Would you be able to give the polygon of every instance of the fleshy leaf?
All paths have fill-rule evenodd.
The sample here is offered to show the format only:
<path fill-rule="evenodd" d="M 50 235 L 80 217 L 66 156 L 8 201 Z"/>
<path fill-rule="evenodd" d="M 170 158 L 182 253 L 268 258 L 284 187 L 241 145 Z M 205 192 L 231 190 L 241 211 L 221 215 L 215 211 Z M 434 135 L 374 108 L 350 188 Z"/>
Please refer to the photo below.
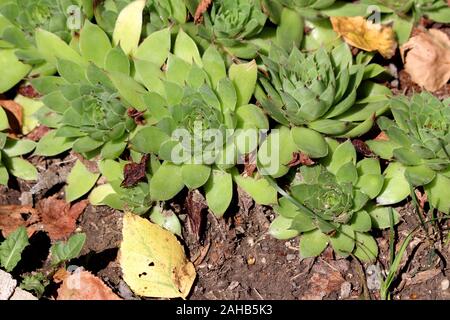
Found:
<path fill-rule="evenodd" d="M 66 196 L 66 201 L 71 202 L 81 197 L 90 191 L 95 184 L 100 175 L 100 174 L 91 173 L 84 165 L 79 159 L 75 164 L 67 178 L 67 186 L 65 190 Z"/>
<path fill-rule="evenodd" d="M 231 202 L 233 194 L 233 183 L 231 174 L 220 170 L 213 169 L 210 175 L 209 179 L 204 187 L 205 192 L 206 196 L 206 200 L 209 208 L 217 217 L 221 217 L 225 212 L 228 208 Z"/>
<path fill-rule="evenodd" d="M 120 45 L 126 55 L 129 55 L 134 53 L 138 47 L 139 42 L 142 29 L 143 11 L 147 0 L 135 0 L 127 5 L 119 14 L 118 18 L 117 18 L 113 34 L 113 42 L 115 46 Z"/>

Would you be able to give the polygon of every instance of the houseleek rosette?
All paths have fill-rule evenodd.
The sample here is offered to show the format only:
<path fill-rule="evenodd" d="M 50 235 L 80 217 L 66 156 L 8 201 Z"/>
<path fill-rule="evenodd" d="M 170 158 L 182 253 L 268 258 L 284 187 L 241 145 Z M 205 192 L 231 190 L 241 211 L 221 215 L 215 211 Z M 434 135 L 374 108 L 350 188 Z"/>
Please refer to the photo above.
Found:
<path fill-rule="evenodd" d="M 379 194 L 383 187 L 384 181 L 378 160 L 370 158 L 356 162 L 356 152 L 350 140 L 340 145 L 334 140 L 328 139 L 330 149 L 334 150 L 328 158 L 311 167 L 302 166 L 291 183 L 288 194 L 281 198 L 275 210 L 279 215 L 271 224 L 270 233 L 275 237 L 281 239 L 287 239 L 300 235 L 300 253 L 303 258 L 318 256 L 329 244 L 338 255 L 345 256 L 352 254 L 363 260 L 373 260 L 377 257 L 378 251 L 376 242 L 369 233 L 373 227 L 382 228 L 389 228 L 389 218 L 390 210 L 386 207 L 376 207 L 370 202 Z M 398 212 L 392 211 L 393 222 L 398 223 Z"/>
<path fill-rule="evenodd" d="M 36 30 L 43 29 L 56 34 L 67 42 L 71 40 L 72 31 L 69 27 L 80 29 L 84 16 L 76 0 L 38 0 L 34 1 L 22 0 L 5 0 L 0 3 L 0 66 L 6 73 L 0 81 L 0 92 L 7 91 L 21 80 L 34 68 L 32 75 L 54 72 L 54 68 L 48 65 L 35 49 L 34 34 Z"/>
<path fill-rule="evenodd" d="M 150 35 L 137 49 L 134 59 L 137 80 L 147 88 L 148 92 L 142 95 L 142 99 L 148 111 L 149 117 L 148 124 L 138 130 L 131 140 L 132 149 L 141 153 L 149 153 L 157 155 L 163 162 L 150 181 L 150 195 L 154 201 L 164 201 L 172 199 L 185 187 L 192 190 L 203 187 L 209 207 L 216 215 L 222 215 L 228 207 L 232 197 L 233 189 L 232 181 L 234 173 L 233 168 L 238 158 L 254 151 L 257 147 L 257 139 L 247 144 L 247 134 L 258 134 L 258 129 L 268 129 L 268 122 L 261 109 L 249 103 L 255 87 L 257 75 L 257 67 L 254 61 L 243 64 L 234 64 L 227 70 L 219 51 L 212 44 L 201 56 L 195 43 L 182 29 L 178 34 L 172 48 L 170 29 L 165 29 Z M 239 134 L 236 129 L 242 129 Z"/>
<path fill-rule="evenodd" d="M 39 112 L 41 122 L 55 129 L 47 134 L 38 144 L 36 154 L 48 156 L 53 156 L 71 148 L 75 151 L 84 154 L 88 159 L 100 153 L 103 158 L 113 159 L 118 157 L 125 149 L 129 133 L 136 128 L 136 122 L 130 111 L 139 109 L 142 105 L 136 105 L 119 94 L 114 82 L 117 77 L 121 76 L 130 78 L 130 60 L 119 47 L 113 47 L 106 33 L 96 25 L 87 22 L 80 33 L 80 54 L 55 35 L 43 30 L 38 31 L 36 36 L 39 50 L 45 59 L 56 66 L 59 76 L 41 77 L 31 81 L 41 95 L 45 108 Z M 132 94 L 138 94 L 131 89 Z"/>
<path fill-rule="evenodd" d="M 377 4 L 390 9 L 393 10 L 394 13 L 403 18 L 408 15 L 412 17 L 414 21 L 418 21 L 422 16 L 426 16 L 434 21 L 444 23 L 450 22 L 450 9 L 447 2 L 444 0 L 409 0 L 405 1 L 399 0 L 383 0 L 374 1 L 364 0 L 360 2 L 370 5 Z"/>
<path fill-rule="evenodd" d="M 7 185 L 9 180 L 10 175 L 26 180 L 36 180 L 38 174 L 36 168 L 26 160 L 20 157 L 33 151 L 36 145 L 33 141 L 24 139 L 20 140 L 10 138 L 6 132 L 10 127 L 10 126 L 6 112 L 0 106 L 0 185 Z"/>
<path fill-rule="evenodd" d="M 254 40 L 260 35 L 266 23 L 267 17 L 262 10 L 261 4 L 259 0 L 226 0 L 222 1 L 213 1 L 210 13 L 204 13 L 204 25 L 200 26 L 199 34 L 203 37 L 214 42 L 223 47 L 232 54 L 240 58 L 248 59 L 255 57 L 259 47 Z"/>
<path fill-rule="evenodd" d="M 326 156 L 328 152 L 324 136 L 347 137 L 357 137 L 369 131 L 372 127 L 377 116 L 386 111 L 388 107 L 387 96 L 391 91 L 366 80 L 375 74 L 370 70 L 380 70 L 379 66 L 375 64 L 369 64 L 370 57 L 360 54 L 353 60 L 349 47 L 343 43 L 329 52 L 322 48 L 311 54 L 305 54 L 294 48 L 290 54 L 276 46 L 272 46 L 268 57 L 262 57 L 268 71 L 268 75 L 260 74 L 259 83 L 255 96 L 271 117 L 284 126 L 291 128 L 291 137 L 293 149 L 290 153 L 299 150 L 313 158 L 320 158 Z"/>
<path fill-rule="evenodd" d="M 388 140 L 380 140 L 368 141 L 369 147 L 383 158 L 393 160 L 397 163 L 392 163 L 402 175 L 397 176 L 391 183 L 393 188 L 399 189 L 396 193 L 397 197 L 383 197 L 379 199 L 380 204 L 401 200 L 410 194 L 408 182 L 411 186 L 424 186 L 427 197 L 432 206 L 445 213 L 450 213 L 450 201 L 447 190 L 450 186 L 450 100 L 441 101 L 428 92 L 414 95 L 411 99 L 404 97 L 396 97 L 391 100 L 391 109 L 395 121 L 382 116 L 378 121 L 379 128 L 386 133 Z M 405 178 L 408 183 L 404 183 Z"/>

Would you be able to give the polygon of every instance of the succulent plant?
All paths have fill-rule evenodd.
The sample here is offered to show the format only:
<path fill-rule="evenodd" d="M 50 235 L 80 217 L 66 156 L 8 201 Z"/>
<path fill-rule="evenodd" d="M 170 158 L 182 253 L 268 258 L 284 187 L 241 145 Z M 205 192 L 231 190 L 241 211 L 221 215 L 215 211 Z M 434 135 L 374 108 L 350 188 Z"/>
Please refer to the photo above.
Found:
<path fill-rule="evenodd" d="M 3 77 L 0 81 L 0 92 L 7 91 L 31 72 L 32 76 L 44 73 L 49 74 L 54 73 L 54 68 L 46 64 L 35 48 L 35 30 L 42 29 L 56 34 L 67 42 L 70 42 L 72 38 L 72 33 L 80 28 L 84 19 L 84 15 L 77 0 L 38 0 L 34 1 L 20 0 L 5 0 L 0 3 L 0 58 L 1 68 L 5 70 L 8 69 L 8 77 Z"/>
<path fill-rule="evenodd" d="M 323 135 L 342 137 L 358 137 L 371 129 L 377 116 L 386 111 L 388 107 L 386 95 L 391 93 L 385 88 L 375 96 L 374 92 L 381 88 L 368 81 L 362 81 L 372 76 L 371 70 L 381 68 L 374 64 L 368 64 L 368 58 L 361 54 L 353 61 L 350 50 L 346 44 L 341 44 L 330 52 L 322 48 L 311 54 L 307 55 L 294 48 L 290 54 L 276 46 L 273 45 L 268 57 L 262 57 L 267 67 L 270 77 L 263 74 L 259 77 L 259 86 L 256 91 L 256 97 L 263 107 L 276 121 L 291 128 L 292 137 L 295 143 L 300 150 L 312 157 L 318 158 L 326 156 L 328 151 Z M 362 98 L 367 95 L 369 99 Z"/>
<path fill-rule="evenodd" d="M 445 213 L 450 213 L 450 202 L 447 191 L 450 186 L 450 100 L 441 101 L 428 92 L 414 95 L 411 99 L 404 97 L 396 97 L 391 100 L 391 109 L 394 117 L 394 121 L 382 116 L 378 121 L 379 128 L 384 131 L 387 136 L 387 140 L 373 140 L 367 142 L 370 148 L 383 158 L 393 160 L 399 163 L 398 168 L 402 173 L 411 186 L 424 186 L 428 199 L 432 206 Z M 408 185 L 403 184 L 404 191 L 403 198 L 409 195 Z M 393 182 L 397 188 L 401 188 L 398 183 Z"/>
<path fill-rule="evenodd" d="M 446 23 L 450 22 L 450 16 L 449 18 L 450 9 L 447 2 L 444 0 L 409 0 L 405 1 L 397 0 L 376 0 L 375 3 L 386 7 L 394 11 L 398 15 L 403 17 L 407 15 L 411 15 L 416 22 L 421 17 L 425 15 L 431 19 L 438 22 Z M 373 6 L 374 1 L 363 0 L 362 3 L 372 4 Z"/>
<path fill-rule="evenodd" d="M 129 133 L 134 130 L 140 121 L 141 113 L 136 109 L 143 106 L 136 106 L 118 93 L 115 83 L 123 78 L 133 80 L 130 76 L 130 61 L 123 51 L 118 47 L 113 47 L 106 33 L 97 26 L 87 21 L 80 33 L 80 53 L 77 52 L 54 34 L 41 30 L 36 33 L 38 48 L 46 48 L 40 52 L 49 63 L 56 65 L 59 76 L 40 77 L 31 81 L 38 92 L 43 95 L 42 99 L 46 108 L 41 113 L 45 115 L 40 118 L 41 122 L 57 130 L 51 131 L 46 135 L 56 139 L 49 145 L 46 136 L 39 142 L 36 153 L 48 156 L 57 154 L 71 148 L 75 151 L 81 153 L 90 158 L 100 153 L 102 158 L 115 159 L 122 153 L 126 146 Z"/>
<path fill-rule="evenodd" d="M 377 256 L 378 251 L 376 242 L 368 232 L 375 226 L 381 228 L 388 228 L 390 210 L 386 207 L 375 207 L 370 202 L 382 191 L 384 178 L 378 161 L 372 157 L 356 162 L 356 152 L 351 142 L 347 141 L 339 145 L 335 140 L 328 139 L 330 149 L 334 150 L 326 160 L 313 166 L 301 166 L 289 187 L 289 193 L 279 200 L 279 204 L 275 209 L 279 216 L 272 222 L 270 233 L 277 238 L 287 239 L 300 235 L 300 254 L 303 258 L 318 256 L 330 244 L 336 253 L 342 256 L 353 254 L 363 260 L 374 260 Z M 393 211 L 393 219 L 398 223 L 398 214 Z"/>
<path fill-rule="evenodd" d="M 26 160 L 22 159 L 21 156 L 32 152 L 36 145 L 34 141 L 23 139 L 21 140 L 9 138 L 6 131 L 10 126 L 6 112 L 0 106 L 0 185 L 6 185 L 9 180 L 9 176 L 12 175 L 25 180 L 36 180 L 38 175 L 35 167 Z"/>
<path fill-rule="evenodd" d="M 262 10 L 260 0 L 226 0 L 222 1 L 213 1 L 210 12 L 203 13 L 204 25 L 200 25 L 199 34 L 204 38 L 217 44 L 235 56 L 246 59 L 254 58 L 259 48 L 254 39 L 258 37 L 262 31 L 266 23 L 267 17 Z"/>
<path fill-rule="evenodd" d="M 252 152 L 257 146 L 253 144 L 247 145 L 244 138 L 248 130 L 255 132 L 259 129 L 268 129 L 268 121 L 260 109 L 254 105 L 249 104 L 256 84 L 257 68 L 255 61 L 244 64 L 233 64 L 227 72 L 224 61 L 216 48 L 212 44 L 201 56 L 195 43 L 182 29 L 178 34 L 172 49 L 170 29 L 164 29 L 149 36 L 137 49 L 135 56 L 136 79 L 144 85 L 149 91 L 141 96 L 149 113 L 149 123 L 138 130 L 131 140 L 132 149 L 139 152 L 156 154 L 163 162 L 150 181 L 150 195 L 154 201 L 163 201 L 171 199 L 186 186 L 190 189 L 205 188 L 207 201 L 212 211 L 218 215 L 222 215 L 230 203 L 232 195 L 232 175 L 227 170 L 234 166 L 239 156 Z M 236 129 L 242 129 L 242 134 L 237 133 Z"/>

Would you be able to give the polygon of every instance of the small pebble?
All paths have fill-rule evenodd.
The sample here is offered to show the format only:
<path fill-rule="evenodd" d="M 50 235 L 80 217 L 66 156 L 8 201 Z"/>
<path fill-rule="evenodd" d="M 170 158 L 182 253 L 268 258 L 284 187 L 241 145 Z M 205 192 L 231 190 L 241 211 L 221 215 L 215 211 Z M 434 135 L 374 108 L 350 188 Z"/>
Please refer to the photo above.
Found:
<path fill-rule="evenodd" d="M 450 281 L 448 279 L 444 279 L 441 283 L 441 289 L 442 291 L 446 291 L 450 286 Z"/>
<path fill-rule="evenodd" d="M 247 264 L 250 265 L 254 265 L 256 261 L 255 257 L 250 256 L 250 257 L 247 258 Z"/>
<path fill-rule="evenodd" d="M 350 293 L 351 293 L 352 286 L 350 282 L 345 282 L 343 283 L 342 283 L 340 291 L 340 296 L 342 299 L 346 299 L 350 297 Z"/>
<path fill-rule="evenodd" d="M 297 256 L 296 254 L 288 254 L 286 257 L 287 260 L 290 261 L 294 260 L 298 257 Z"/>
<path fill-rule="evenodd" d="M 227 290 L 231 290 L 230 291 L 238 287 L 240 283 L 237 281 L 232 281 L 228 287 Z"/>

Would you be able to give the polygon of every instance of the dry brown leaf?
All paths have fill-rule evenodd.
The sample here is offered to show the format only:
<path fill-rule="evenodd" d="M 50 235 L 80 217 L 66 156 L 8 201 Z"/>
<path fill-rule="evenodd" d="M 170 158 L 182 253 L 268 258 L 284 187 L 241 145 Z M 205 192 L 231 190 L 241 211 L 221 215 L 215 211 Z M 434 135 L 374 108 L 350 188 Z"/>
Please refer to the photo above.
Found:
<path fill-rule="evenodd" d="M 212 0 L 201 0 L 196 10 L 194 18 L 195 23 L 197 23 L 201 22 L 203 13 L 207 11 L 212 2 Z"/>
<path fill-rule="evenodd" d="M 191 190 L 188 194 L 185 201 L 185 206 L 187 210 L 188 216 L 188 220 L 191 231 L 195 234 L 197 240 L 201 241 L 202 237 L 202 233 L 204 226 L 205 218 L 204 211 L 207 207 L 205 199 L 201 193 L 197 190 Z"/>
<path fill-rule="evenodd" d="M 381 131 L 374 140 L 377 141 L 389 141 L 389 137 L 387 135 L 383 130 L 382 133 Z"/>
<path fill-rule="evenodd" d="M 331 293 L 340 290 L 341 285 L 345 281 L 339 272 L 332 270 L 328 274 L 318 273 L 314 273 L 311 277 L 308 282 L 308 288 L 302 297 L 303 300 L 320 300 L 322 299 Z"/>
<path fill-rule="evenodd" d="M 0 228 L 3 236 L 6 237 L 11 233 L 21 226 L 26 227 L 28 236 L 30 237 L 38 230 L 38 226 L 34 224 L 39 221 L 38 215 L 35 209 L 28 205 L 0 205 Z"/>
<path fill-rule="evenodd" d="M 37 203 L 36 208 L 41 218 L 44 229 L 52 240 L 58 240 L 66 238 L 74 232 L 76 228 L 76 221 L 80 215 L 81 215 L 88 204 L 88 200 L 84 200 L 77 203 L 72 206 L 63 200 L 56 199 L 55 197 L 51 197 L 42 200 Z"/>
<path fill-rule="evenodd" d="M 59 271 L 57 281 L 63 281 L 57 292 L 57 300 L 123 300 L 115 294 L 103 281 L 89 272 L 85 271 L 78 267 L 71 275 L 69 272 L 64 273 Z"/>
<path fill-rule="evenodd" d="M 39 125 L 39 126 L 32 130 L 27 136 L 27 138 L 31 140 L 36 142 L 38 141 L 50 131 L 50 128 L 46 126 L 42 125 Z"/>
<path fill-rule="evenodd" d="M 13 132 L 21 132 L 21 130 L 23 122 L 23 113 L 22 106 L 11 100 L 0 100 L 0 106 L 4 108 L 7 112 L 13 116 L 13 119 L 9 118 L 11 128 Z"/>
<path fill-rule="evenodd" d="M 450 40 L 446 34 L 439 30 L 435 29 L 421 32 L 412 38 L 400 48 L 401 55 L 405 65 L 405 70 L 411 77 L 412 81 L 432 92 L 436 91 L 445 85 L 450 80 Z"/>
<path fill-rule="evenodd" d="M 344 38 L 347 43 L 353 46 L 370 52 L 373 51 L 377 51 L 385 58 L 389 59 L 394 56 L 397 45 L 395 38 L 395 34 L 391 27 L 379 24 L 375 24 L 360 16 L 358 17 L 332 17 L 330 18 L 334 31 Z"/>

